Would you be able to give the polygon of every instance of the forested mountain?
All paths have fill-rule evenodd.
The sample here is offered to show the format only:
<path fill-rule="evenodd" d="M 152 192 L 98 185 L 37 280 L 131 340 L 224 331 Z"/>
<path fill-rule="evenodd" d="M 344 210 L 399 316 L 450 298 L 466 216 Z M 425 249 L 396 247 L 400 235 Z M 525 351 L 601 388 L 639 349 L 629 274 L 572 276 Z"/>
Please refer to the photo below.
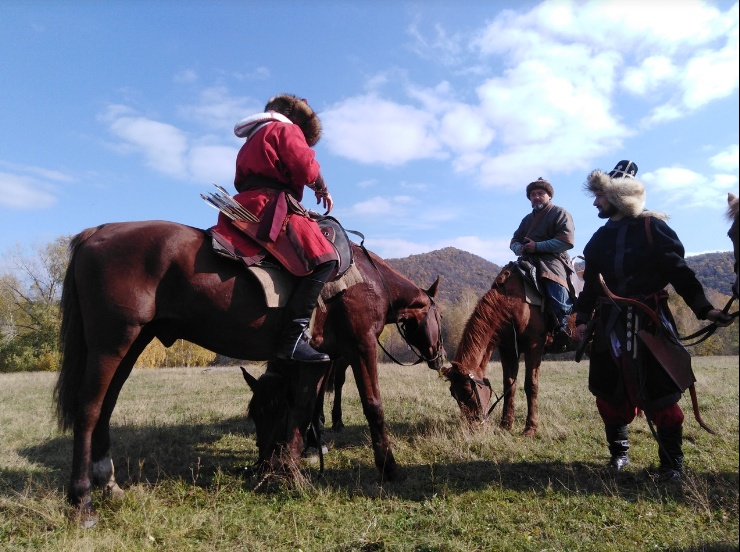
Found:
<path fill-rule="evenodd" d="M 465 289 L 469 289 L 478 297 L 482 296 L 491 286 L 493 280 L 500 270 L 499 266 L 471 253 L 450 247 L 427 253 L 394 259 L 385 259 L 388 263 L 421 287 L 427 289 L 439 275 L 441 279 L 439 291 L 437 297 L 448 303 L 457 302 L 462 296 Z"/>
<path fill-rule="evenodd" d="M 499 266 L 471 253 L 450 247 L 426 253 L 386 261 L 421 287 L 427 289 L 438 275 L 442 277 L 438 297 L 449 303 L 456 303 L 463 295 L 463 290 L 469 289 L 478 297 L 482 296 L 490 287 L 493 280 L 500 270 Z M 687 263 L 696 272 L 697 276 L 707 290 L 715 290 L 727 295 L 734 280 L 734 258 L 732 252 L 725 252 L 709 253 L 687 257 Z"/>

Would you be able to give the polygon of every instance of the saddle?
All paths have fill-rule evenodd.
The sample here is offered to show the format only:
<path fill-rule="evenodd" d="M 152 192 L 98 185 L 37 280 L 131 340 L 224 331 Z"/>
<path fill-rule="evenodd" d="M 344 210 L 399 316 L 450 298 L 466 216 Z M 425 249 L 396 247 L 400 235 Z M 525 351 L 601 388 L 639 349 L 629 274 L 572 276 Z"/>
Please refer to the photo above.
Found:
<path fill-rule="evenodd" d="M 247 270 L 259 283 L 263 290 L 267 307 L 284 307 L 297 278 L 280 263 L 273 260 L 265 252 L 251 256 L 246 256 L 233 244 L 212 228 L 205 231 L 211 238 L 213 251 L 223 257 L 240 262 L 246 266 Z M 309 216 L 317 221 L 321 231 L 337 252 L 339 263 L 337 275 L 324 286 L 320 296 L 319 307 L 325 310 L 324 301 L 353 285 L 363 281 L 362 275 L 355 266 L 351 244 L 346 232 L 336 218 L 308 211 Z M 295 252 L 286 248 L 282 253 L 287 257 Z M 234 226 L 243 230 L 240 224 Z"/>

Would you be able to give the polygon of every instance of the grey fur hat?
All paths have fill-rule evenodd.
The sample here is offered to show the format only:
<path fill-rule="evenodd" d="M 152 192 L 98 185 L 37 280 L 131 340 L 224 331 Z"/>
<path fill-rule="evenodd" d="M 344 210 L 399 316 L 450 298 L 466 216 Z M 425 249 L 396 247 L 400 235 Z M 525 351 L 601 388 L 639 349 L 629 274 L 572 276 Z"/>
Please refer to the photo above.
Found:
<path fill-rule="evenodd" d="M 584 190 L 594 196 L 598 193 L 603 194 L 609 203 L 613 205 L 621 215 L 628 217 L 640 217 L 653 216 L 664 220 L 668 218 L 666 214 L 645 210 L 646 195 L 643 183 L 635 177 L 638 167 L 633 161 L 623 160 L 616 165 L 615 169 L 607 174 L 598 169 L 590 172 L 584 185 Z"/>

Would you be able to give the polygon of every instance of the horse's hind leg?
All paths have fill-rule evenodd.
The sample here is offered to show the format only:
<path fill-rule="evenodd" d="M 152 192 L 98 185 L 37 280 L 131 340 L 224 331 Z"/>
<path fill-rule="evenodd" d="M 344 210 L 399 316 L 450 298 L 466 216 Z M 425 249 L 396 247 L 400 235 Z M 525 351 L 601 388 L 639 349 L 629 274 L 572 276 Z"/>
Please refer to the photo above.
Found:
<path fill-rule="evenodd" d="M 103 402 L 98 421 L 92 434 L 91 448 L 92 472 L 92 485 L 103 489 L 104 496 L 119 499 L 123 498 L 124 492 L 118 485 L 115 478 L 114 465 L 111 457 L 110 420 L 120 392 L 132 369 L 134 361 L 123 360 L 111 381 Z"/>
<path fill-rule="evenodd" d="M 539 371 L 541 362 L 542 348 L 538 347 L 537 349 L 525 352 L 525 382 L 524 387 L 527 400 L 527 416 L 523 435 L 529 437 L 533 437 L 536 433 L 538 426 L 538 400 L 539 378 Z"/>
<path fill-rule="evenodd" d="M 95 516 L 91 496 L 92 485 L 90 476 L 93 462 L 98 462 L 98 470 L 105 474 L 108 470 L 112 478 L 112 464 L 103 460 L 108 453 L 109 441 L 107 430 L 110 414 L 103 408 L 112 378 L 121 359 L 99 355 L 89 352 L 85 372 L 78 395 L 78 405 L 74 425 L 72 472 L 70 484 L 67 493 L 69 502 L 78 508 L 83 518 L 83 524 L 94 524 Z M 106 476 L 98 474 L 97 479 Z"/>

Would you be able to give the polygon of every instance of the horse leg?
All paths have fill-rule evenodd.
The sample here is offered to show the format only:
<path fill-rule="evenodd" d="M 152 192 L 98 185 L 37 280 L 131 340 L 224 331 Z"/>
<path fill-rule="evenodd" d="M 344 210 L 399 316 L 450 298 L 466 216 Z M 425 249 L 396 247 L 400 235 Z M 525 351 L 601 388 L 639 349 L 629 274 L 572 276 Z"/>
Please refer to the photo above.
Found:
<path fill-rule="evenodd" d="M 538 403 L 539 371 L 541 362 L 542 350 L 542 346 L 538 346 L 525 352 L 525 382 L 524 387 L 527 400 L 528 411 L 523 435 L 529 437 L 534 437 L 536 433 L 538 425 Z"/>
<path fill-rule="evenodd" d="M 111 497 L 117 499 L 123 499 L 124 491 L 119 487 L 115 479 L 114 466 L 110 452 L 110 420 L 120 392 L 131 371 L 136 360 L 148 342 L 143 343 L 133 347 L 119 365 L 111 381 L 103 402 L 98 421 L 92 434 L 91 442 L 92 484 L 103 488 L 104 497 Z"/>
<path fill-rule="evenodd" d="M 303 436 L 306 428 L 311 424 L 315 416 L 315 407 L 322 388 L 329 363 L 323 363 L 315 366 L 309 363 L 297 363 L 295 368 L 298 372 L 298 377 L 292 379 L 293 391 L 293 399 L 288 418 L 287 437 L 285 448 L 287 455 L 282 461 L 290 466 L 291 471 L 298 465 L 304 448 L 304 440 Z"/>
<path fill-rule="evenodd" d="M 503 343 L 499 349 L 500 358 L 502 366 L 503 388 L 504 397 L 500 427 L 505 430 L 510 431 L 513 426 L 515 415 L 515 401 L 516 385 L 519 367 L 519 361 L 516 350 Z"/>
<path fill-rule="evenodd" d="M 79 510 L 83 525 L 88 527 L 94 525 L 97 520 L 91 497 L 92 484 L 90 475 L 93 461 L 93 434 L 98 426 L 105 399 L 111 380 L 120 361 L 119 357 L 104 356 L 89 352 L 84 376 L 80 386 L 77 413 L 76 411 L 73 433 L 73 455 L 70 485 L 67 492 L 68 501 Z M 112 462 L 105 460 L 106 452 L 109 447 L 100 436 L 106 436 L 109 414 L 103 417 L 103 423 L 97 431 L 96 450 L 98 469 L 102 474 L 97 476 L 98 480 L 104 478 L 107 469 L 106 465 L 110 466 L 110 477 L 112 477 Z"/>
<path fill-rule="evenodd" d="M 376 351 L 372 346 L 365 356 L 355 361 L 351 364 L 363 407 L 363 411 L 368 422 L 373 447 L 375 464 L 380 473 L 382 478 L 391 481 L 398 479 L 399 475 L 398 467 L 391 449 L 384 422 L 384 416 L 378 382 L 378 377 L 376 357 Z"/>
<path fill-rule="evenodd" d="M 346 370 L 349 364 L 343 358 L 334 362 L 334 397 L 332 411 L 332 431 L 339 432 L 345 427 L 342 418 L 342 390 L 346 380 Z"/>

